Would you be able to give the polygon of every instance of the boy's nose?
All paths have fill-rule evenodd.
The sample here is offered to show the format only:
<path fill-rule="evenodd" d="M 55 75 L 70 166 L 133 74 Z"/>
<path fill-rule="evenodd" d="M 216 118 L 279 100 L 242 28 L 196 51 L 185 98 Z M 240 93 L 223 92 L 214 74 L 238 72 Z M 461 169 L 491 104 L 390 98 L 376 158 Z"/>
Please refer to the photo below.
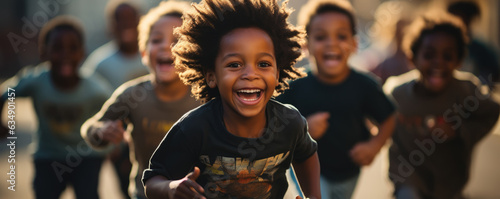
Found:
<path fill-rule="evenodd" d="M 257 66 L 255 66 L 252 64 L 248 64 L 244 66 L 242 78 L 244 79 L 251 80 L 258 79 L 259 77 Z"/>
<path fill-rule="evenodd" d="M 172 46 L 172 41 L 168 40 L 169 39 L 164 39 L 162 43 L 161 42 L 160 47 L 161 49 L 170 51 Z"/>
<path fill-rule="evenodd" d="M 438 67 L 443 67 L 446 62 L 445 58 L 442 56 L 435 56 L 434 60 L 433 61 L 435 66 Z"/>
<path fill-rule="evenodd" d="M 337 39 L 329 37 L 327 40 L 327 46 L 334 46 L 338 44 L 339 43 Z"/>

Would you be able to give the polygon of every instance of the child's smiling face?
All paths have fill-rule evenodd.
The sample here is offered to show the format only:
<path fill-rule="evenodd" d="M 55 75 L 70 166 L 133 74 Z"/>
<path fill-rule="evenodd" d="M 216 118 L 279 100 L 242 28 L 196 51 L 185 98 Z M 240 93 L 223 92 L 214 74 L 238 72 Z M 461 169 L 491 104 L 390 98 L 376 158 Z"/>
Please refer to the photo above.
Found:
<path fill-rule="evenodd" d="M 159 82 L 167 83 L 180 80 L 173 63 L 174 59 L 171 51 L 171 47 L 177 42 L 177 38 L 175 36 L 173 32 L 174 28 L 182 25 L 182 21 L 179 17 L 171 16 L 163 16 L 152 26 L 149 38 L 147 43 L 145 52 L 143 54 L 143 63 L 150 68 L 151 71 L 155 76 L 156 81 Z"/>
<path fill-rule="evenodd" d="M 349 68 L 347 64 L 349 56 L 356 50 L 357 46 L 352 30 L 350 20 L 347 15 L 336 12 L 328 12 L 319 14 L 311 20 L 308 36 L 308 50 L 311 57 L 317 68 L 317 75 L 319 79 L 325 82 L 336 83 L 341 82 L 349 73 Z"/>
<path fill-rule="evenodd" d="M 264 31 L 258 28 L 251 27 L 249 28 L 240 28 L 232 30 L 221 38 L 219 51 L 215 60 L 215 71 L 211 71 L 207 72 L 206 79 L 210 88 L 218 88 L 223 103 L 224 113 L 227 116 L 241 116 L 247 118 L 259 116 L 265 117 L 265 106 L 272 96 L 278 83 L 278 72 L 273 43 L 269 35 Z"/>
<path fill-rule="evenodd" d="M 414 58 L 415 65 L 422 75 L 418 82 L 428 91 L 435 93 L 439 93 L 445 89 L 453 79 L 453 72 L 460 62 L 458 55 L 458 47 L 453 36 L 442 32 L 435 32 L 427 35 L 422 38 L 421 44 Z"/>
<path fill-rule="evenodd" d="M 78 76 L 78 68 L 80 63 L 84 56 L 83 44 L 77 33 L 73 30 L 58 30 L 53 33 L 49 36 L 47 44 L 46 55 L 48 60 L 51 64 L 51 69 L 58 78 L 68 79 L 69 78 L 74 78 Z"/>

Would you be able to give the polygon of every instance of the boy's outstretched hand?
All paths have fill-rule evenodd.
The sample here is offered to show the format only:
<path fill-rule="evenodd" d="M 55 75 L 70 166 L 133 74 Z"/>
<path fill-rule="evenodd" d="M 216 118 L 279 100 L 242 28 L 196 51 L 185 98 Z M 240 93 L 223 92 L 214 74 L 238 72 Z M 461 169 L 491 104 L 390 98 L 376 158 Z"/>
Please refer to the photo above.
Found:
<path fill-rule="evenodd" d="M 313 139 L 317 140 L 323 136 L 329 126 L 328 120 L 330 116 L 331 115 L 327 112 L 320 112 L 311 115 L 307 117 L 307 120 L 309 129 L 309 133 Z"/>
<path fill-rule="evenodd" d="M 351 149 L 350 154 L 350 155 L 354 162 L 361 166 L 366 166 L 371 164 L 376 156 L 380 150 L 382 146 L 380 146 L 377 144 L 373 142 L 368 141 L 366 142 L 362 142 L 358 143 Z"/>
<path fill-rule="evenodd" d="M 197 167 L 195 167 L 194 170 L 183 178 L 179 180 L 173 181 L 170 184 L 170 189 L 173 191 L 170 193 L 173 193 L 171 198 L 178 199 L 191 199 L 195 198 L 204 199 L 206 198 L 202 195 L 204 193 L 204 189 L 196 182 L 196 180 L 200 175 L 200 169 Z"/>
<path fill-rule="evenodd" d="M 97 133 L 99 138 L 100 139 L 105 142 L 110 142 L 116 144 L 120 143 L 124 138 L 125 131 L 123 127 L 123 123 L 120 119 L 115 121 L 105 121 L 103 127 L 99 129 Z"/>

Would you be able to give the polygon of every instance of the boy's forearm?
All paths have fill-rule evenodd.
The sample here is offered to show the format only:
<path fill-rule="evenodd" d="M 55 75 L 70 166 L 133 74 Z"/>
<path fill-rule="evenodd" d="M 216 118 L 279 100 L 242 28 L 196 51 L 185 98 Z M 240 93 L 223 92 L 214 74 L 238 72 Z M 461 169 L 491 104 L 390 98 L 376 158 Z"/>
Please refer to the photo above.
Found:
<path fill-rule="evenodd" d="M 168 199 L 170 198 L 168 189 L 169 189 L 171 181 L 164 177 L 159 175 L 157 175 L 147 180 L 145 184 L 144 189 L 146 195 L 148 199 Z"/>
<path fill-rule="evenodd" d="M 382 148 L 388 139 L 392 136 L 395 126 L 396 118 L 396 114 L 393 114 L 387 118 L 381 125 L 378 126 L 379 130 L 377 135 L 371 138 L 370 142 L 372 142 L 378 146 L 376 147 Z"/>
<path fill-rule="evenodd" d="M 319 199 L 321 198 L 320 185 L 320 168 L 319 161 L 317 153 L 316 153 L 303 162 L 298 163 L 296 162 L 293 163 L 294 169 L 298 179 L 301 188 L 304 193 L 305 197 L 310 198 L 314 198 Z"/>

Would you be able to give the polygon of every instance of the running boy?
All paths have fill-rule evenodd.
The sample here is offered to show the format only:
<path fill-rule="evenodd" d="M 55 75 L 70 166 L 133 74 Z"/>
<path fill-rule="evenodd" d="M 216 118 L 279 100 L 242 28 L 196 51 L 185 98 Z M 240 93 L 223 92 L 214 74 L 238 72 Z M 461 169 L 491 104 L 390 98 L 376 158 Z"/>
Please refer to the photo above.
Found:
<path fill-rule="evenodd" d="M 463 198 L 461 194 L 468 180 L 472 153 L 475 145 L 480 140 L 492 129 L 499 116 L 499 105 L 492 101 L 489 96 L 484 94 L 478 86 L 479 80 L 470 73 L 460 72 L 456 70 L 460 65 L 466 54 L 467 38 L 464 26 L 459 19 L 447 15 L 439 16 L 434 15 L 419 18 L 410 26 L 409 33 L 405 39 L 405 45 L 409 56 L 417 69 L 397 77 L 389 78 L 384 89 L 390 94 L 398 104 L 399 112 L 396 128 L 393 137 L 393 143 L 389 151 L 390 166 L 389 175 L 395 186 L 395 198 L 413 199 L 422 198 L 436 199 L 441 198 Z"/>
<path fill-rule="evenodd" d="M 184 115 L 170 130 L 153 155 L 150 162 L 150 168 L 144 172 L 143 181 L 148 198 L 283 198 L 288 186 L 285 173 L 292 162 L 306 197 L 320 198 L 319 183 L 319 164 L 316 153 L 316 143 L 308 134 L 306 121 L 293 106 L 282 104 L 270 99 L 274 94 L 281 92 L 287 87 L 286 80 L 302 75 L 293 65 L 300 54 L 300 47 L 299 43 L 301 32 L 287 22 L 288 12 L 284 6 L 280 8 L 276 0 L 204 0 L 185 15 L 183 24 L 177 31 L 180 35 L 180 40 L 173 49 L 176 64 L 183 72 L 180 77 L 187 83 L 193 86 L 193 94 L 199 98 L 208 102 Z"/>
<path fill-rule="evenodd" d="M 139 24 L 139 44 L 143 57 L 143 63 L 149 67 L 151 74 L 128 82 L 121 86 L 106 103 L 98 114 L 88 120 L 82 128 L 82 135 L 93 147 L 103 147 L 113 143 L 118 144 L 126 137 L 131 137 L 127 141 L 132 150 L 131 155 L 133 166 L 130 176 L 129 194 L 131 198 L 146 198 L 141 181 L 142 173 L 148 166 L 149 159 L 165 134 L 170 128 L 183 114 L 200 105 L 195 98 L 190 96 L 190 88 L 181 81 L 173 64 L 174 57 L 171 52 L 171 47 L 178 39 L 173 33 L 174 28 L 182 25 L 181 15 L 183 11 L 190 7 L 187 2 L 167 1 L 150 10 L 141 20 Z M 127 124 L 127 128 L 123 130 L 123 124 Z"/>
<path fill-rule="evenodd" d="M 96 113 L 108 97 L 111 91 L 109 87 L 102 87 L 108 84 L 97 79 L 85 79 L 78 76 L 78 67 L 84 56 L 84 36 L 80 24 L 74 19 L 68 16 L 59 16 L 49 21 L 42 29 L 39 36 L 39 43 L 41 59 L 48 61 L 33 70 L 7 81 L 5 86 L 12 86 L 16 97 L 32 97 L 37 117 L 39 121 L 39 126 L 34 139 L 35 145 L 34 160 L 35 176 L 33 184 L 36 198 L 59 198 L 68 184 L 72 184 L 77 199 L 90 198 L 99 198 L 97 190 L 99 179 L 99 173 L 103 159 L 103 155 L 91 149 L 84 141 L 80 135 L 79 130 L 84 121 Z M 4 103 L 10 97 L 5 91 L 0 101 L 0 113 Z M 48 70 L 42 68 L 45 64 L 49 66 Z"/>
<path fill-rule="evenodd" d="M 356 33 L 354 16 L 352 7 L 348 1 L 338 0 L 310 0 L 301 10 L 299 14 L 299 24 L 305 27 L 307 35 L 307 48 L 312 70 L 307 77 L 295 81 L 290 84 L 290 89 L 277 98 L 280 102 L 293 104 L 307 118 L 310 134 L 318 143 L 318 152 L 321 168 L 321 189 L 323 198 L 351 198 L 359 176 L 360 166 L 369 165 L 373 160 L 391 134 L 394 126 L 394 107 L 375 80 L 368 76 L 350 68 L 347 62 L 350 55 L 356 51 L 357 43 L 354 37 Z M 365 121 L 367 117 L 379 124 L 379 131 L 376 136 L 372 136 L 366 126 Z"/>

